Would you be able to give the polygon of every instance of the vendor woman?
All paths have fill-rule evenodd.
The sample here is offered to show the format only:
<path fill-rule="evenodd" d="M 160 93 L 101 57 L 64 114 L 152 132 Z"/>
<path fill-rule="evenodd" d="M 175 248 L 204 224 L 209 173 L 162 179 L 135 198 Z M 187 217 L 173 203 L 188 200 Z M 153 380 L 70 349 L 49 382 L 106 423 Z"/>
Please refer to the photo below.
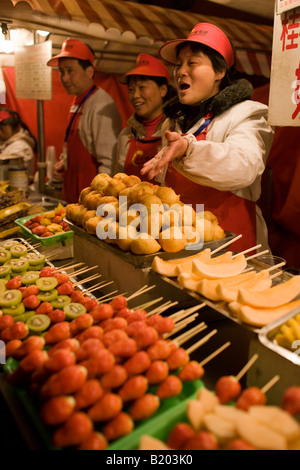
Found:
<path fill-rule="evenodd" d="M 153 56 L 146 54 L 140 54 L 137 59 L 135 68 L 121 78 L 121 83 L 127 85 L 128 89 L 128 98 L 134 110 L 134 114 L 132 114 L 128 121 L 128 126 L 123 129 L 118 138 L 115 173 L 124 172 L 130 175 L 135 175 L 141 177 L 140 170 L 145 162 L 155 156 L 161 147 L 161 127 L 165 117 L 163 114 L 163 104 L 175 95 L 175 91 L 169 83 L 169 75 L 168 68 L 161 62 Z M 140 179 L 147 179 L 147 176 Z"/>
<path fill-rule="evenodd" d="M 204 209 L 215 213 L 223 229 L 243 236 L 234 245 L 235 250 L 247 249 L 261 242 L 263 248 L 267 248 L 267 228 L 259 208 L 256 204 L 261 192 L 261 176 L 264 171 L 266 160 L 272 144 L 274 131 L 268 124 L 268 106 L 251 100 L 252 86 L 247 80 L 243 79 L 233 82 L 232 77 L 235 62 L 233 49 L 227 36 L 216 26 L 208 23 L 200 23 L 194 27 L 187 39 L 180 39 L 167 42 L 160 49 L 160 57 L 175 66 L 174 77 L 178 95 L 163 108 L 168 118 L 164 123 L 162 131 L 163 141 L 163 148 L 153 159 L 145 163 L 141 173 L 151 179 L 165 171 L 165 184 L 172 187 L 176 193 L 181 195 L 181 201 L 187 204 L 204 204 Z"/>

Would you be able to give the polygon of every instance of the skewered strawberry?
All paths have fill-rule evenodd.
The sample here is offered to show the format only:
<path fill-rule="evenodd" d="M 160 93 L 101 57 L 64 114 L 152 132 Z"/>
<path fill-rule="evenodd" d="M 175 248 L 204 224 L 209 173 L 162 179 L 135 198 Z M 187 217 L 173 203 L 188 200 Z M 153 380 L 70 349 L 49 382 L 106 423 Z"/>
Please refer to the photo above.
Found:
<path fill-rule="evenodd" d="M 115 364 L 111 370 L 107 373 L 103 375 L 100 379 L 101 384 L 104 389 L 113 389 L 118 388 L 124 384 L 128 377 L 127 371 L 126 371 L 125 367 L 119 364 Z"/>
<path fill-rule="evenodd" d="M 156 412 L 160 405 L 160 401 L 158 397 L 150 393 L 146 393 L 146 394 L 134 401 L 130 408 L 129 413 L 132 419 L 136 421 L 148 418 Z"/>
<path fill-rule="evenodd" d="M 282 396 L 281 405 L 282 408 L 293 416 L 299 413 L 300 413 L 300 386 L 292 386 L 288 388 L 287 388 Z"/>
<path fill-rule="evenodd" d="M 94 431 L 87 438 L 87 439 L 82 442 L 77 448 L 77 450 L 91 450 L 89 451 L 96 450 L 105 450 L 108 446 L 108 442 L 106 438 L 102 433 Z"/>
<path fill-rule="evenodd" d="M 104 345 L 107 347 L 111 346 L 113 344 L 118 341 L 122 339 L 127 338 L 127 336 L 126 332 L 122 329 L 115 329 L 111 331 L 109 331 L 104 333 L 102 340 Z"/>
<path fill-rule="evenodd" d="M 27 287 L 26 286 L 22 293 L 22 298 L 28 297 L 30 295 L 37 295 L 39 292 L 39 288 L 35 285 L 31 285 Z"/>
<path fill-rule="evenodd" d="M 11 315 L 2 315 L 4 316 L 0 316 L 0 332 L 7 328 L 11 327 L 14 323 L 14 317 Z"/>
<path fill-rule="evenodd" d="M 84 295 L 81 290 L 74 290 L 71 294 L 71 302 L 76 303 L 82 303 L 82 300 L 83 302 L 85 296 Z"/>
<path fill-rule="evenodd" d="M 71 281 L 67 281 L 57 286 L 57 290 L 59 295 L 71 295 L 74 289 L 74 287 Z"/>
<path fill-rule="evenodd" d="M 103 429 L 103 433 L 108 440 L 109 441 L 115 440 L 121 437 L 129 434 L 133 431 L 134 427 L 134 423 L 132 419 L 127 412 L 120 412 L 117 416 L 105 425 Z"/>
<path fill-rule="evenodd" d="M 175 370 L 185 365 L 189 362 L 189 356 L 185 349 L 181 347 L 179 347 L 172 351 L 170 355 L 166 360 L 170 370 Z"/>
<path fill-rule="evenodd" d="M 225 450 L 257 450 L 252 446 L 242 439 L 237 438 L 228 444 L 225 448 Z"/>
<path fill-rule="evenodd" d="M 240 395 L 242 388 L 240 384 L 234 376 L 223 376 L 219 378 L 215 386 L 215 392 L 217 397 L 218 397 L 221 404 L 225 404 L 232 400 L 236 400 L 239 395 Z"/>
<path fill-rule="evenodd" d="M 78 335 L 76 337 L 80 343 L 84 342 L 87 339 L 92 338 L 101 339 L 103 336 L 103 330 L 100 326 L 96 325 L 93 325 L 87 329 L 83 331 Z"/>
<path fill-rule="evenodd" d="M 69 366 L 62 369 L 58 372 L 50 376 L 50 377 L 42 387 L 40 391 L 42 398 L 52 397 L 62 395 L 68 395 L 74 393 L 82 387 L 87 378 L 87 369 L 77 364 Z"/>
<path fill-rule="evenodd" d="M 80 332 L 87 329 L 92 326 L 93 322 L 93 318 L 90 314 L 86 313 L 82 313 L 77 317 L 70 322 L 70 331 L 72 336 L 76 335 Z"/>
<path fill-rule="evenodd" d="M 53 442 L 54 446 L 61 447 L 65 448 L 66 447 L 79 445 L 86 440 L 93 430 L 93 423 L 89 418 L 86 413 L 80 412 L 74 412 L 68 419 L 65 423 L 54 432 L 53 437 Z"/>
<path fill-rule="evenodd" d="M 75 354 L 68 349 L 60 348 L 59 348 L 45 361 L 44 365 L 45 369 L 50 371 L 53 372 L 57 372 L 63 368 L 67 366 L 74 365 L 76 361 L 76 359 Z"/>
<path fill-rule="evenodd" d="M 21 343 L 19 348 L 14 351 L 13 357 L 18 360 L 19 360 L 33 350 L 37 349 L 42 350 L 45 344 L 45 341 L 43 337 L 34 335 L 30 336 L 23 341 Z"/>
<path fill-rule="evenodd" d="M 115 312 L 127 307 L 127 300 L 124 296 L 120 295 L 119 295 L 114 298 L 114 299 L 110 301 L 110 305 L 111 305 Z"/>
<path fill-rule="evenodd" d="M 52 345 L 58 342 L 68 338 L 71 336 L 70 330 L 70 326 L 69 322 L 65 321 L 58 323 L 51 326 L 50 328 L 46 333 L 44 338 L 47 345 Z"/>
<path fill-rule="evenodd" d="M 218 450 L 218 444 L 216 439 L 211 433 L 204 431 L 199 431 L 192 437 L 187 441 L 183 448 L 183 450 Z"/>
<path fill-rule="evenodd" d="M 140 350 L 142 351 L 138 351 L 127 360 L 124 364 L 124 366 L 126 370 L 129 375 L 136 375 L 141 374 L 146 371 L 149 367 L 151 363 L 149 356 L 146 351 Z"/>
<path fill-rule="evenodd" d="M 67 339 L 59 341 L 48 350 L 48 354 L 50 358 L 53 354 L 54 354 L 56 350 L 61 348 L 68 349 L 73 352 L 76 352 L 78 349 L 80 345 L 79 341 L 77 339 L 73 338 L 67 338 Z"/>
<path fill-rule="evenodd" d="M 181 393 L 182 389 L 182 383 L 180 379 L 176 376 L 172 375 L 169 375 L 159 386 L 156 392 L 156 395 L 161 399 L 179 395 Z"/>
<path fill-rule="evenodd" d="M 23 303 L 25 307 L 31 310 L 34 310 L 39 306 L 40 302 L 39 297 L 38 299 L 37 295 L 32 294 L 27 296 L 23 299 Z"/>
<path fill-rule="evenodd" d="M 30 373 L 42 366 L 47 361 L 48 357 L 47 351 L 35 349 L 27 354 L 20 362 L 19 365 L 20 369 L 27 373 Z"/>
<path fill-rule="evenodd" d="M 64 396 L 58 396 L 46 401 L 41 407 L 40 414 L 41 418 L 45 425 L 50 426 L 55 426 L 59 425 L 63 423 L 70 417 L 73 412 L 75 408 L 75 400 L 73 396 Z"/>
<path fill-rule="evenodd" d="M 136 376 L 129 378 L 120 389 L 118 392 L 119 395 L 123 401 L 124 402 L 135 400 L 139 398 L 145 394 L 147 390 L 148 386 L 148 382 L 144 375 L 137 375 Z"/>
<path fill-rule="evenodd" d="M 158 338 L 158 334 L 155 328 L 148 326 L 144 327 L 146 328 L 142 328 L 138 331 L 132 335 L 132 337 L 136 342 L 138 348 L 142 348 L 143 349 L 148 347 L 155 343 L 155 342 Z"/>
<path fill-rule="evenodd" d="M 127 319 L 127 318 L 132 312 L 130 308 L 126 307 L 119 310 L 115 313 L 115 317 L 122 317 L 126 319 Z"/>
<path fill-rule="evenodd" d="M 172 429 L 168 436 L 167 441 L 167 445 L 172 449 L 177 450 L 181 450 L 184 446 L 195 434 L 195 432 L 190 424 L 183 422 L 178 422 Z"/>
<path fill-rule="evenodd" d="M 6 357 L 14 357 L 15 352 L 19 349 L 22 344 L 22 341 L 18 339 L 14 339 L 9 341 L 8 341 L 5 346 L 5 351 Z M 0 345 L 0 357 L 4 357 L 2 355 L 1 347 L 1 343 Z M 4 346 L 3 347 L 4 349 Z"/>
<path fill-rule="evenodd" d="M 65 321 L 66 317 L 66 314 L 63 310 L 59 309 L 54 309 L 54 310 L 48 313 L 48 315 L 52 324 L 59 323 Z"/>
<path fill-rule="evenodd" d="M 108 304 L 103 304 L 95 306 L 89 313 L 92 315 L 95 323 L 105 320 L 112 317 L 114 312 L 112 306 Z"/>
<path fill-rule="evenodd" d="M 137 345 L 134 339 L 130 338 L 124 338 L 110 345 L 108 349 L 109 349 L 112 354 L 117 357 L 124 358 L 126 358 L 132 356 L 137 350 Z"/>
<path fill-rule="evenodd" d="M 168 364 L 164 361 L 160 360 L 156 360 L 151 363 L 145 375 L 149 383 L 149 385 L 155 385 L 160 383 L 164 381 L 168 375 L 169 371 L 169 369 Z"/>
<path fill-rule="evenodd" d="M 148 347 L 147 351 L 151 360 L 153 361 L 156 360 L 161 359 L 163 360 L 168 358 L 172 351 L 172 346 L 171 342 L 166 340 L 160 339 L 158 339 L 155 343 Z"/>
<path fill-rule="evenodd" d="M 261 391 L 258 387 L 253 386 L 247 388 L 243 390 L 236 402 L 236 407 L 245 411 L 247 411 L 251 406 L 256 405 L 264 405 L 266 402 L 266 397 L 265 393 Z"/>
<path fill-rule="evenodd" d="M 141 309 L 136 309 L 135 311 L 131 312 L 127 319 L 128 324 L 134 321 L 146 321 L 147 317 L 147 313 L 145 310 Z"/>
<path fill-rule="evenodd" d="M 53 312 L 54 309 L 51 303 L 46 301 L 44 301 L 38 306 L 36 310 L 36 314 L 48 315 Z"/>
<path fill-rule="evenodd" d="M 79 362 L 87 359 L 100 350 L 103 349 L 104 346 L 101 340 L 97 338 L 88 338 L 80 344 L 79 348 L 75 352 L 78 363 Z"/>
<path fill-rule="evenodd" d="M 179 372 L 178 377 L 183 381 L 193 381 L 202 378 L 204 374 L 204 370 L 202 366 L 196 361 L 189 361 L 186 365 L 185 364 Z"/>
<path fill-rule="evenodd" d="M 92 421 L 97 422 L 107 421 L 113 418 L 118 415 L 121 410 L 122 410 L 123 404 L 122 400 L 120 396 L 114 393 L 109 392 L 105 394 L 92 406 L 88 410 L 88 415 Z"/>
<path fill-rule="evenodd" d="M 111 354 L 108 350 L 103 348 L 97 351 L 87 359 L 78 363 L 83 366 L 87 369 L 89 378 L 93 378 L 97 375 L 106 373 L 110 371 L 113 367 L 115 363 L 115 358 L 113 354 Z"/>
<path fill-rule="evenodd" d="M 98 304 L 97 300 L 87 296 L 86 295 L 80 303 L 85 306 L 87 312 L 89 312 L 98 305 Z"/>
<path fill-rule="evenodd" d="M 76 409 L 78 410 L 89 407 L 98 401 L 102 397 L 103 393 L 103 389 L 101 385 L 97 379 L 91 379 L 86 381 L 80 389 L 76 392 L 74 396 L 76 403 Z"/>
<path fill-rule="evenodd" d="M 106 333 L 107 332 L 117 329 L 120 329 L 125 330 L 127 326 L 127 320 L 121 317 L 115 317 L 117 318 L 112 318 L 105 321 L 105 324 L 102 325 L 102 322 L 101 325 Z"/>

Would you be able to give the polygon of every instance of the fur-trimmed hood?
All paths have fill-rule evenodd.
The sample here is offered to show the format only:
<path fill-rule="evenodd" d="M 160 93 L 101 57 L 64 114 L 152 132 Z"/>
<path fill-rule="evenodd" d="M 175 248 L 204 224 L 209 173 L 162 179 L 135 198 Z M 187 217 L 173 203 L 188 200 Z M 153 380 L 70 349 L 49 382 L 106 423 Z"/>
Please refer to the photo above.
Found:
<path fill-rule="evenodd" d="M 137 134 L 141 137 L 145 137 L 146 133 L 145 128 L 143 122 L 139 119 L 138 118 L 136 114 L 132 114 L 129 118 L 127 122 L 128 126 L 129 126 L 135 130 Z M 160 122 L 155 130 L 154 136 L 159 135 L 160 135 L 161 127 L 163 122 L 166 118 L 167 117 L 163 116 Z"/>
<path fill-rule="evenodd" d="M 167 102 L 163 109 L 166 116 L 179 122 L 181 128 L 185 127 L 184 123 L 186 122 L 187 118 L 191 118 L 190 113 L 192 107 L 193 111 L 193 121 L 197 121 L 208 113 L 210 112 L 215 117 L 221 114 L 236 104 L 244 101 L 250 99 L 253 91 L 253 87 L 249 81 L 245 79 L 240 79 L 231 85 L 226 87 L 217 94 L 211 98 L 202 102 L 197 108 L 181 104 L 177 96 Z"/>

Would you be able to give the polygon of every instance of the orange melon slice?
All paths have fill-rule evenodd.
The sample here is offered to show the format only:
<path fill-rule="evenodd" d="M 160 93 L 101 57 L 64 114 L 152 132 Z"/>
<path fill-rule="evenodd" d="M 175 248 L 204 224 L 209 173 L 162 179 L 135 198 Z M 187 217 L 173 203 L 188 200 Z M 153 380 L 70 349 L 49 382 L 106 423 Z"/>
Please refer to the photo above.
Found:
<path fill-rule="evenodd" d="M 211 255 L 211 250 L 208 248 L 188 257 L 184 257 L 179 259 L 165 260 L 158 256 L 155 256 L 152 263 L 152 270 L 158 273 L 167 277 L 176 277 L 177 275 L 176 267 L 188 263 L 192 263 L 193 260 L 200 259 L 209 259 Z"/>
<path fill-rule="evenodd" d="M 220 299 L 226 302 L 232 302 L 237 300 L 238 295 L 240 288 L 246 289 L 254 292 L 258 292 L 270 288 L 272 284 L 272 280 L 271 280 L 267 271 L 263 271 L 259 273 L 248 278 L 240 279 L 240 282 L 231 283 L 227 284 L 226 283 L 218 282 L 216 289 L 216 295 L 218 295 Z"/>
<path fill-rule="evenodd" d="M 211 300 L 216 301 L 223 300 L 217 291 L 217 286 L 221 285 L 225 287 L 229 286 L 240 285 L 240 283 L 245 282 L 255 277 L 255 271 L 252 272 L 244 273 L 222 279 L 204 279 L 198 284 L 197 291 L 200 294 Z"/>
<path fill-rule="evenodd" d="M 242 303 L 258 308 L 264 307 L 265 308 L 278 307 L 285 304 L 289 302 L 295 298 L 300 294 L 300 275 L 297 275 L 284 282 L 268 288 L 260 292 L 255 292 L 242 288 L 239 291 L 237 298 L 238 302 Z"/>
<path fill-rule="evenodd" d="M 218 263 L 209 264 L 203 260 L 197 260 L 193 261 L 193 272 L 197 275 L 202 276 L 208 279 L 215 279 L 220 278 L 220 279 L 232 276 L 239 274 L 244 270 L 247 265 L 245 255 L 241 254 L 236 257 L 232 259 L 227 259 Z"/>
<path fill-rule="evenodd" d="M 232 312 L 243 322 L 252 326 L 258 327 L 262 327 L 274 321 L 295 309 L 300 306 L 300 299 L 298 299 L 290 302 L 279 307 L 273 308 L 256 308 L 236 302 L 229 303 L 229 307 Z"/>
<path fill-rule="evenodd" d="M 185 288 L 192 291 L 196 292 L 197 290 L 198 285 L 201 280 L 201 278 L 192 273 L 183 273 L 179 275 L 177 279 L 180 285 Z"/>

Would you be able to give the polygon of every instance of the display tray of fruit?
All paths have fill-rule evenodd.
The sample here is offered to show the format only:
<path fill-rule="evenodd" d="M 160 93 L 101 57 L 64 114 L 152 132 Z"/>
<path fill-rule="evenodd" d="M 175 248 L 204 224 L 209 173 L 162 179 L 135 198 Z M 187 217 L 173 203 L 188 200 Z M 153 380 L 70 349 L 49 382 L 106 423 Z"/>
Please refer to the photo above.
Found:
<path fill-rule="evenodd" d="M 73 232 L 70 228 L 68 223 L 64 220 L 66 212 L 65 208 L 60 203 L 56 208 L 50 211 L 19 218 L 15 222 L 21 229 L 22 233 L 39 242 L 43 245 L 48 245 L 63 240 L 73 238 Z"/>
<path fill-rule="evenodd" d="M 229 318 L 257 332 L 266 325 L 282 317 L 300 306 L 300 275 L 294 276 L 284 271 L 282 267 L 286 264 L 285 259 L 276 264 L 267 264 L 259 261 L 267 250 L 250 254 L 257 246 L 239 253 L 224 250 L 226 243 L 221 247 L 221 254 L 218 249 L 213 250 L 207 249 L 195 254 L 179 259 L 165 260 L 159 255 L 155 256 L 151 267 L 153 271 L 163 276 L 169 282 L 188 293 Z"/>
<path fill-rule="evenodd" d="M 297 307 L 296 309 L 264 327 L 260 331 L 258 337 L 260 341 L 263 345 L 297 365 L 300 365 L 300 307 Z"/>

